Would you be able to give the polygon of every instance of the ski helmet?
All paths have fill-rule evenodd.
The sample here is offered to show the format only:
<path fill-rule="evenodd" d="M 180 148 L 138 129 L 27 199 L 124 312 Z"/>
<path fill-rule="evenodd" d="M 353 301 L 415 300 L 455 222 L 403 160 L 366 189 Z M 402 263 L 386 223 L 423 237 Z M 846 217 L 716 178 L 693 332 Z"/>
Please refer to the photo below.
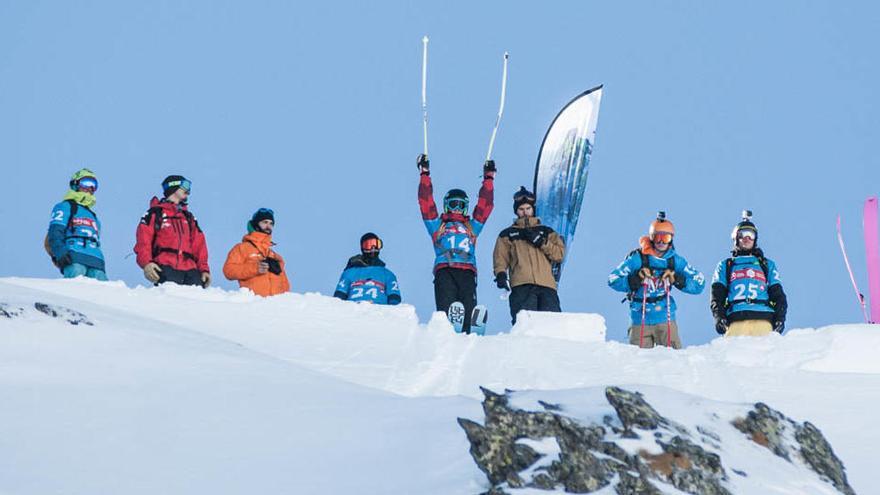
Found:
<path fill-rule="evenodd" d="M 515 214 L 519 207 L 525 204 L 530 204 L 534 209 L 535 207 L 536 199 L 534 194 L 526 189 L 525 186 L 521 186 L 519 190 L 513 196 L 513 210 Z"/>
<path fill-rule="evenodd" d="M 81 187 L 87 188 L 90 187 L 97 191 L 98 183 L 96 176 L 90 169 L 83 168 L 73 174 L 69 182 L 70 189 L 76 191 Z"/>
<path fill-rule="evenodd" d="M 672 238 L 675 234 L 674 226 L 671 221 L 667 220 L 665 211 L 658 211 L 656 219 L 652 221 L 649 227 L 649 237 L 653 243 L 656 234 L 669 234 L 668 243 L 672 243 Z"/>
<path fill-rule="evenodd" d="M 379 251 L 382 249 L 383 245 L 382 241 L 375 233 L 369 232 L 363 235 L 360 240 L 360 246 L 362 254 L 377 256 Z"/>
<path fill-rule="evenodd" d="M 444 212 L 448 213 L 453 212 L 457 212 L 466 215 L 468 211 L 469 200 L 466 192 L 460 189 L 452 189 L 448 191 L 444 197 Z"/>
<path fill-rule="evenodd" d="M 259 226 L 260 222 L 267 219 L 274 221 L 274 213 L 272 209 L 266 208 L 259 208 L 252 216 L 252 217 L 248 223 L 248 232 L 262 231 Z"/>
<path fill-rule="evenodd" d="M 163 194 L 167 198 L 179 189 L 181 188 L 190 193 L 192 188 L 191 181 L 180 175 L 172 175 L 165 178 L 162 182 Z"/>
<path fill-rule="evenodd" d="M 750 231 L 754 233 L 754 238 L 755 244 L 757 247 L 758 235 L 758 231 L 756 225 L 751 220 L 752 214 L 752 210 L 743 210 L 742 215 L 742 219 L 734 228 L 731 234 L 731 238 L 734 242 L 734 246 L 736 246 L 738 235 L 739 237 L 741 230 L 746 232 Z"/>

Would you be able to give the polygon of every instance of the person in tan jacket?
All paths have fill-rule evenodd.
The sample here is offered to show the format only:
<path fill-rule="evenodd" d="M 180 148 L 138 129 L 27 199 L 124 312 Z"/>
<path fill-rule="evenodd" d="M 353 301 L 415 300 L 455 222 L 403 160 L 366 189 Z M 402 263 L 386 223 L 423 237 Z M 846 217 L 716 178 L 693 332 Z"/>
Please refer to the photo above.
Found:
<path fill-rule="evenodd" d="M 252 217 L 248 224 L 248 233 L 243 237 L 242 242 L 236 245 L 230 250 L 222 271 L 228 280 L 238 280 L 240 286 L 252 290 L 255 294 L 266 297 L 288 292 L 291 286 L 284 270 L 285 264 L 283 258 L 277 253 L 272 250 L 273 243 L 271 237 L 274 226 L 274 212 L 270 209 L 260 208 Z"/>
<path fill-rule="evenodd" d="M 512 322 L 516 323 L 516 315 L 521 310 L 561 312 L 557 289 L 557 283 L 552 272 L 552 265 L 563 260 L 565 249 L 564 241 L 552 228 L 542 225 L 539 218 L 535 216 L 535 195 L 522 187 L 514 196 L 513 209 L 517 216 L 513 225 L 500 233 L 495 245 L 493 256 L 495 281 L 499 288 L 510 290 L 509 300 Z"/>

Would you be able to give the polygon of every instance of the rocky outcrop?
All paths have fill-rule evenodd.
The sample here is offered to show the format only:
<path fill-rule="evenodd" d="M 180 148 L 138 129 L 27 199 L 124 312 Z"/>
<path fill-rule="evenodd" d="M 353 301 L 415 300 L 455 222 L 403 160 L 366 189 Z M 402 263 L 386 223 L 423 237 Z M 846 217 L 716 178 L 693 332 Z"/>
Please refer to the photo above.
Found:
<path fill-rule="evenodd" d="M 618 495 L 650 495 L 663 493 L 661 485 L 671 485 L 683 492 L 699 495 L 732 495 L 728 476 L 718 452 L 723 438 L 708 428 L 698 425 L 695 435 L 683 426 L 659 414 L 640 394 L 609 386 L 604 395 L 617 414 L 605 417 L 602 425 L 585 425 L 565 415 L 563 406 L 539 401 L 544 410 L 526 411 L 511 407 L 508 392 L 502 395 L 483 388 L 485 421 L 483 425 L 468 419 L 457 419 L 471 444 L 470 453 L 493 487 L 484 495 L 501 495 L 510 489 L 523 488 L 563 490 L 567 493 L 590 493 L 611 486 Z M 794 455 L 844 494 L 854 493 L 846 482 L 843 466 L 817 428 L 808 423 L 800 426 L 763 404 L 757 404 L 754 411 L 734 422 L 736 427 L 750 438 L 790 462 Z M 731 470 L 740 476 L 748 476 L 743 471 Z M 630 452 L 620 445 L 627 442 Z M 636 450 L 631 445 L 643 445 Z"/>

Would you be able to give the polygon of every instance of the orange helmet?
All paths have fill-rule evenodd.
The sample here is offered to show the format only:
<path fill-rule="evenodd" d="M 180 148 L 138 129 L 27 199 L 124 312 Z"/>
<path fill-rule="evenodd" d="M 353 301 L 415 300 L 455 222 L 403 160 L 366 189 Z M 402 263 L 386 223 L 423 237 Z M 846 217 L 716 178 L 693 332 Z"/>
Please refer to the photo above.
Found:
<path fill-rule="evenodd" d="M 659 211 L 655 220 L 651 222 L 649 229 L 649 237 L 653 237 L 655 233 L 664 233 L 675 234 L 674 225 L 670 221 L 666 219 L 666 215 L 664 211 Z"/>

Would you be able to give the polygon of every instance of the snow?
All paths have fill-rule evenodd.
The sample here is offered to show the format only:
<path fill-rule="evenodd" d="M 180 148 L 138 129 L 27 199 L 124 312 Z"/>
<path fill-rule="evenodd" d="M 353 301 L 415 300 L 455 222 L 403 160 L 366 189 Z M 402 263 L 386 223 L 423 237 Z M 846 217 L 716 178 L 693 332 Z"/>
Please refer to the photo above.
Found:
<path fill-rule="evenodd" d="M 26 308 L 22 316 L 0 322 L 0 494 L 175 493 L 479 493 L 489 486 L 468 452 L 469 446 L 456 416 L 483 422 L 480 385 L 497 391 L 516 390 L 511 401 L 519 407 L 540 411 L 538 400 L 563 405 L 563 413 L 594 423 L 612 411 L 602 393 L 608 384 L 641 391 L 658 411 L 685 425 L 695 436 L 698 425 L 718 435 L 735 465 L 725 465 L 736 493 L 835 493 L 794 463 L 783 479 L 767 468 L 770 452 L 735 440 L 728 421 L 762 400 L 798 422 L 808 420 L 821 429 L 845 464 L 851 484 L 859 494 L 872 493 L 873 450 L 880 440 L 872 419 L 880 401 L 880 364 L 870 353 L 880 347 L 880 333 L 875 325 L 846 325 L 792 330 L 782 337 L 721 339 L 678 351 L 663 348 L 647 350 L 604 340 L 604 320 L 600 315 L 523 313 L 511 333 L 487 337 L 456 335 L 441 313 L 420 323 L 412 306 L 384 307 L 346 302 L 315 294 L 287 294 L 266 300 L 241 291 L 170 286 L 129 288 L 120 282 L 0 278 L 0 303 Z M 86 313 L 95 326 L 73 326 L 35 311 L 33 302 L 56 304 Z M 799 472 L 803 486 L 773 486 L 773 479 L 795 480 Z M 733 474 L 732 467 L 749 473 L 746 478 Z"/>

